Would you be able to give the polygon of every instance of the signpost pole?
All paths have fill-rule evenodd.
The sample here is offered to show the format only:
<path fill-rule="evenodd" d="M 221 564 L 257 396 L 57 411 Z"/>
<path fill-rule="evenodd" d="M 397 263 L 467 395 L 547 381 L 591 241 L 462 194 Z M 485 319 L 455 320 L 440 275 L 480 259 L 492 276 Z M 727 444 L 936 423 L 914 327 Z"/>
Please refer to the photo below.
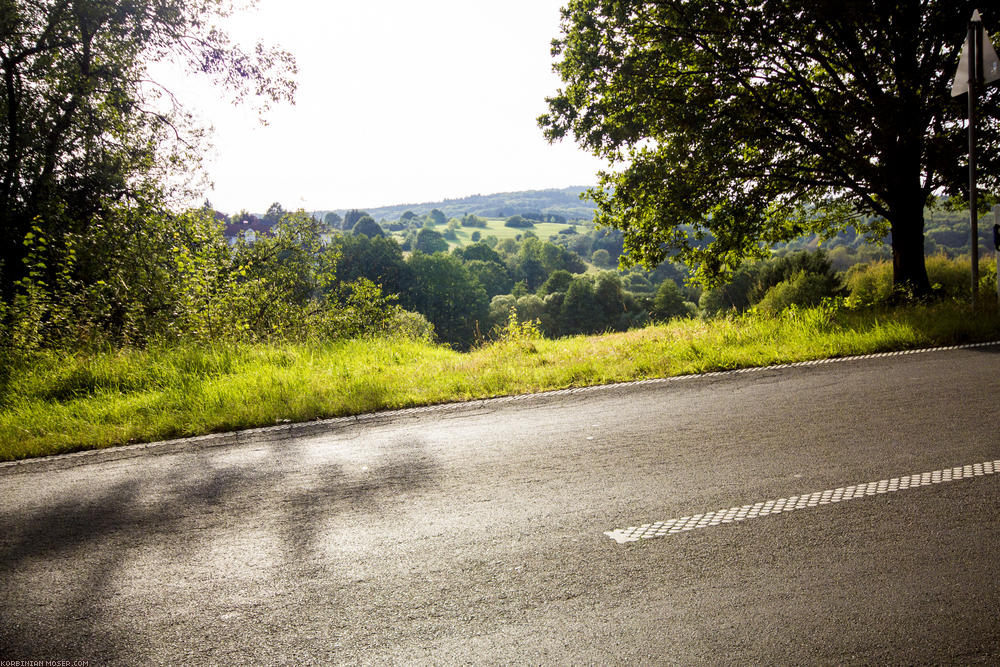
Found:
<path fill-rule="evenodd" d="M 972 305 L 973 309 L 977 308 L 979 275 L 978 258 L 978 197 L 976 181 L 976 121 L 975 110 L 979 76 L 981 70 L 982 22 L 976 20 L 977 16 L 969 23 L 968 30 L 969 59 L 968 64 L 968 122 L 969 158 L 969 186 L 971 245 L 971 269 Z"/>
<path fill-rule="evenodd" d="M 958 67 L 951 90 L 952 97 L 968 94 L 969 183 L 971 272 L 972 278 L 972 305 L 975 310 L 978 301 L 979 277 L 978 193 L 976 183 L 976 100 L 979 91 L 989 84 L 1000 80 L 1000 59 L 988 35 L 984 33 L 982 18 L 979 11 L 975 10 L 968 25 L 967 38 L 960 55 Z M 1000 206 L 994 208 L 994 237 L 998 268 L 1000 274 Z M 998 276 L 998 299 L 1000 299 L 1000 276 Z"/>
<path fill-rule="evenodd" d="M 1000 205 L 993 206 L 993 215 L 994 225 L 993 230 L 995 258 L 997 265 L 997 292 L 998 306 L 1000 306 Z"/>

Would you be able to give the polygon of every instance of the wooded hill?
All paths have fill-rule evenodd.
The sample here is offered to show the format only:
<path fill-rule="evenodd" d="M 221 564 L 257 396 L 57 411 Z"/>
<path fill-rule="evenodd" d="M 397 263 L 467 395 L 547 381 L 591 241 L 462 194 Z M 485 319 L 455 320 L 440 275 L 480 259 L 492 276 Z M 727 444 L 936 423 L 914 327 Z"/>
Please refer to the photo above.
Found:
<path fill-rule="evenodd" d="M 592 200 L 579 198 L 588 187 L 575 186 L 558 189 L 532 190 L 483 195 L 479 194 L 443 201 L 396 205 L 363 209 L 376 220 L 397 220 L 408 210 L 420 216 L 428 214 L 434 209 L 440 210 L 450 217 L 461 217 L 467 213 L 483 217 L 503 218 L 527 212 L 536 212 L 559 215 L 569 220 L 592 220 L 595 206 Z M 343 215 L 347 209 L 332 209 L 312 212 L 314 216 L 322 220 L 326 213 L 333 212 Z"/>

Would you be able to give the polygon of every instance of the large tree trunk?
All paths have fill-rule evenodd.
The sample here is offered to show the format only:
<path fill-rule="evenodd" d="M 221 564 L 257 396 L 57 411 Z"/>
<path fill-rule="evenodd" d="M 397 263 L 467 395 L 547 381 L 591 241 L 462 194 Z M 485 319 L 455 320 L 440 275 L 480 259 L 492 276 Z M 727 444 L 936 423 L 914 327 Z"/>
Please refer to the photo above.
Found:
<path fill-rule="evenodd" d="M 885 199 L 888 210 L 887 219 L 891 226 L 891 240 L 893 255 L 893 284 L 896 289 L 917 297 L 928 296 L 932 291 L 926 270 L 924 254 L 924 210 L 929 194 L 922 186 L 920 169 L 922 145 L 922 135 L 920 131 L 912 129 L 901 133 L 884 153 L 887 176 Z M 908 117 L 905 106 L 896 113 L 899 127 L 920 127 L 919 123 Z"/>
<path fill-rule="evenodd" d="M 924 253 L 924 223 L 923 210 L 924 198 L 919 196 L 904 199 L 895 206 L 891 207 L 891 241 L 893 257 L 893 282 L 895 287 L 919 297 L 930 295 L 931 288 L 926 269 Z"/>

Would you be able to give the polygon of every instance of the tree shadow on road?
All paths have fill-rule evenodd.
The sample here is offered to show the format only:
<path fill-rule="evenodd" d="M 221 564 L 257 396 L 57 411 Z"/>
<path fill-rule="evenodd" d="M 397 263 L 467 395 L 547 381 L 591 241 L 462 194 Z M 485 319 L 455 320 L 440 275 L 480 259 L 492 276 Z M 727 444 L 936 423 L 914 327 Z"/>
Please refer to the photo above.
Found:
<path fill-rule="evenodd" d="M 55 659 L 90 660 L 95 664 L 136 661 L 137 656 L 150 655 L 159 638 L 155 619 L 172 595 L 184 595 L 193 606 L 202 594 L 210 605 L 212 590 L 197 590 L 252 564 L 254 553 L 237 554 L 235 562 L 217 563 L 210 554 L 218 534 L 239 535 L 265 531 L 275 538 L 282 568 L 316 567 L 322 563 L 317 542 L 321 529 L 332 519 L 352 520 L 359 512 L 390 511 L 402 495 L 433 483 L 439 467 L 419 441 L 387 442 L 364 466 L 342 459 L 334 449 L 319 459 L 297 456 L 287 442 L 265 444 L 255 460 L 220 457 L 221 450 L 208 449 L 46 473 L 15 474 L 5 478 L 0 493 L 0 657 L 7 659 Z M 203 573 L 189 588 L 177 590 L 157 578 L 174 571 Z"/>

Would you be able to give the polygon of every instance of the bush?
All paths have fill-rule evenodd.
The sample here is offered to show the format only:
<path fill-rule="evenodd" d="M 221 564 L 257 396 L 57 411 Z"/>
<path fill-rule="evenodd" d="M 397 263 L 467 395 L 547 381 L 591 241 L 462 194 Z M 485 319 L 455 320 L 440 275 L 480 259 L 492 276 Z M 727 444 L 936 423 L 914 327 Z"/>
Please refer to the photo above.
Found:
<path fill-rule="evenodd" d="M 514 228 L 533 228 L 535 224 L 519 215 L 515 215 L 507 219 L 505 223 L 504 222 L 505 227 Z"/>
<path fill-rule="evenodd" d="M 676 317 L 683 317 L 689 314 L 688 307 L 685 302 L 681 291 L 677 285 L 673 280 L 667 279 L 660 286 L 656 293 L 654 301 L 653 309 L 651 314 L 658 319 L 663 320 L 669 320 Z"/>
<path fill-rule="evenodd" d="M 436 252 L 447 252 L 449 245 L 442 234 L 429 228 L 424 227 L 418 232 L 414 241 L 413 250 L 422 252 L 426 254 L 432 254 Z"/>
<path fill-rule="evenodd" d="M 801 271 L 792 278 L 785 280 L 770 288 L 762 299 L 756 306 L 759 311 L 770 314 L 775 314 L 784 310 L 791 306 L 811 306 L 818 305 L 825 298 L 833 296 L 833 291 L 828 280 L 820 275 Z"/>
<path fill-rule="evenodd" d="M 893 269 L 891 263 L 884 261 L 878 261 L 868 264 L 857 264 L 848 269 L 845 280 L 847 289 L 849 293 L 848 304 L 854 306 L 866 306 L 888 302 L 893 294 Z"/>
<path fill-rule="evenodd" d="M 607 268 L 611 266 L 611 258 L 610 254 L 607 250 L 602 248 L 594 251 L 591 256 L 591 262 L 596 266 L 600 268 Z"/>
<path fill-rule="evenodd" d="M 434 327 L 426 317 L 419 313 L 398 308 L 394 311 L 387 324 L 387 330 L 389 334 L 417 341 L 433 342 L 435 336 Z"/>
<path fill-rule="evenodd" d="M 947 298 L 966 300 L 971 299 L 971 266 L 970 257 L 964 257 L 949 259 L 942 254 L 933 255 L 925 259 L 929 280 L 936 295 Z"/>

